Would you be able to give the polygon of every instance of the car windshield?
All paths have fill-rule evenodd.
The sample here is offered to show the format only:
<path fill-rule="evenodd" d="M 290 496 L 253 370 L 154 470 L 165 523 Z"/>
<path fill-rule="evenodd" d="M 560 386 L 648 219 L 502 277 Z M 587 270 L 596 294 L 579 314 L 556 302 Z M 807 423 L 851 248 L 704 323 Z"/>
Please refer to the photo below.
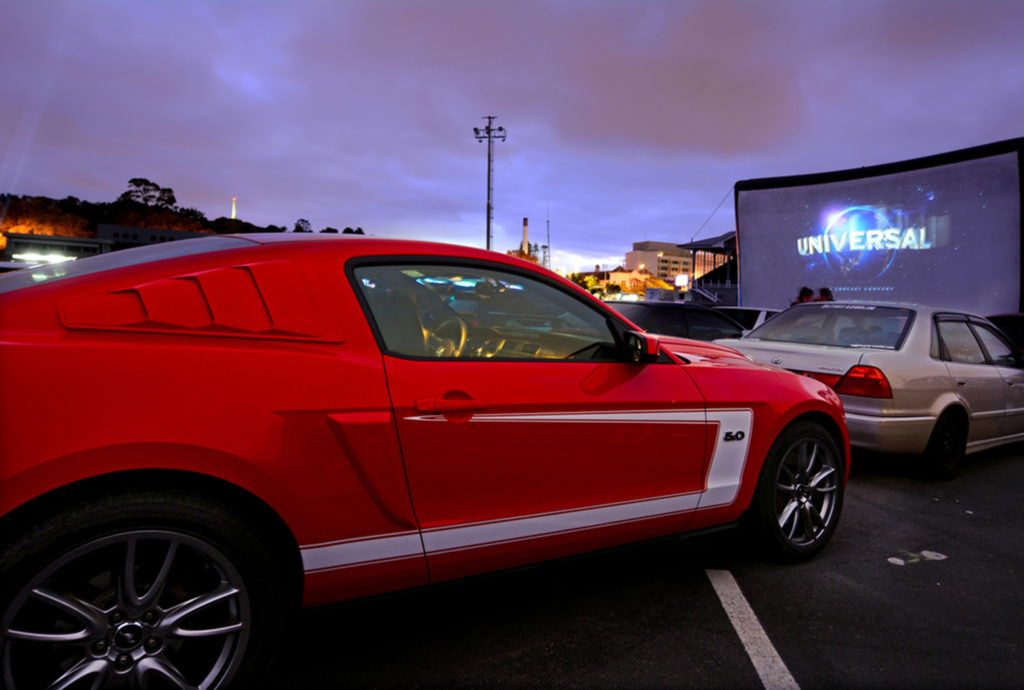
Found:
<path fill-rule="evenodd" d="M 746 329 L 750 329 L 754 328 L 761 313 L 760 309 L 750 309 L 739 307 L 717 307 L 718 310 L 734 320 Z"/>
<path fill-rule="evenodd" d="M 913 310 L 903 308 L 871 305 L 836 303 L 823 303 L 811 306 L 792 308 L 779 314 L 747 335 L 745 339 L 825 345 L 852 348 L 898 349 L 912 320 Z"/>
<path fill-rule="evenodd" d="M 212 236 L 208 238 L 197 238 L 127 249 L 86 257 L 75 261 L 52 264 L 26 268 L 0 275 L 0 293 L 12 291 L 55 280 L 94 273 L 110 269 L 168 259 L 187 255 L 240 247 L 251 245 L 249 241 L 236 237 Z"/>

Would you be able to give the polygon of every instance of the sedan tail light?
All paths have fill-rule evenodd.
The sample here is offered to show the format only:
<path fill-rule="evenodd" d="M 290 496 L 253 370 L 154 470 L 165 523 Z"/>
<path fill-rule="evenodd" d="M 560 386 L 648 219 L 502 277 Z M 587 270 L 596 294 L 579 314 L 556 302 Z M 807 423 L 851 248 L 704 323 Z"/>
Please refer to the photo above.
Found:
<path fill-rule="evenodd" d="M 892 393 L 890 385 L 883 372 L 879 368 L 868 366 L 854 366 L 844 375 L 834 387 L 837 393 L 849 395 L 877 398 L 892 398 Z"/>
<path fill-rule="evenodd" d="M 822 382 L 834 389 L 835 389 L 842 377 L 840 375 L 830 374 L 826 374 L 818 372 L 797 372 Z"/>

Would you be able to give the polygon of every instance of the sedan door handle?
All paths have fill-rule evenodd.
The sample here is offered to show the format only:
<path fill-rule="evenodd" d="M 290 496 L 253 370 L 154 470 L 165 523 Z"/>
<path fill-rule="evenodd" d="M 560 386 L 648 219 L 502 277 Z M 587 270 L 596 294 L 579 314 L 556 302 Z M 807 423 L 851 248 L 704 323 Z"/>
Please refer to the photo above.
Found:
<path fill-rule="evenodd" d="M 415 407 L 418 412 L 425 413 L 438 412 L 442 413 L 453 412 L 473 412 L 486 410 L 488 406 L 487 401 L 472 399 L 423 398 L 415 401 Z"/>

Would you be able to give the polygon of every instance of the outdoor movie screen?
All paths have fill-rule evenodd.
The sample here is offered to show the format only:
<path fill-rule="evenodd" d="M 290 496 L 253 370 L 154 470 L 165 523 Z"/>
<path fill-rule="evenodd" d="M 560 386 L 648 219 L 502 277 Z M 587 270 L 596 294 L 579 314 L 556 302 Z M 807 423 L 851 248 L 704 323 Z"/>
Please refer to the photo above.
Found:
<path fill-rule="evenodd" d="M 1015 312 L 1021 309 L 1021 169 L 1019 149 L 946 163 L 951 154 L 924 159 L 929 165 L 912 167 L 915 162 L 810 176 L 743 181 L 736 184 L 737 244 L 741 305 L 785 307 L 795 300 L 800 287 L 830 288 L 836 299 L 904 301 L 962 309 L 981 314 Z"/>

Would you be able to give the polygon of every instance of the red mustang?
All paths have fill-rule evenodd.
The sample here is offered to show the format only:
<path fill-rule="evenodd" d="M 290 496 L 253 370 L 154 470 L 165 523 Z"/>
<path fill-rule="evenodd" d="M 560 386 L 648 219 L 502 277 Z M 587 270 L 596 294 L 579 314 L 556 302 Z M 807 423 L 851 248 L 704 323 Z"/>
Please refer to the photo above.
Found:
<path fill-rule="evenodd" d="M 138 248 L 0 276 L 0 659 L 5 687 L 250 687 L 272 657 L 276 633 L 297 605 L 314 606 L 747 519 L 776 555 L 807 557 L 822 549 L 837 526 L 847 474 L 849 443 L 840 402 L 832 389 L 712 344 L 647 335 L 578 287 L 528 262 L 465 247 L 367 238 L 271 234 L 215 237 Z"/>

